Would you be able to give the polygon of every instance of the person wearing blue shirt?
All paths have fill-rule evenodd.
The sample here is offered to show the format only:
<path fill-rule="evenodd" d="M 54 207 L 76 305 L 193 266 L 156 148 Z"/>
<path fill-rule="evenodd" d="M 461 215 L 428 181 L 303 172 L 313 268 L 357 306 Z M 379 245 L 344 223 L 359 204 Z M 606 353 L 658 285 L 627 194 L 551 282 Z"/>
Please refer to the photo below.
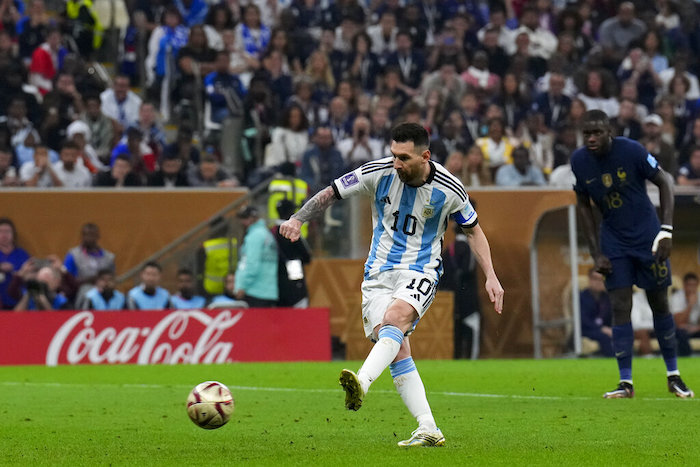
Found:
<path fill-rule="evenodd" d="M 94 287 L 87 291 L 81 308 L 87 310 L 97 310 L 101 311 L 110 310 L 121 310 L 125 309 L 126 301 L 124 294 L 115 289 L 115 279 L 113 269 L 101 269 L 97 275 Z"/>
<path fill-rule="evenodd" d="M 30 255 L 23 249 L 16 246 L 16 231 L 13 221 L 3 216 L 0 220 L 0 306 L 7 309 L 12 309 L 18 301 L 9 295 L 7 290 L 15 272 L 19 270 L 24 263 L 30 259 Z"/>
<path fill-rule="evenodd" d="M 235 274 L 235 288 L 236 298 L 247 302 L 250 307 L 274 307 L 279 299 L 278 284 L 278 253 L 276 240 L 263 219 L 259 215 L 256 208 L 249 206 L 240 211 L 237 215 L 246 232 L 240 251 L 240 257 Z"/>
<path fill-rule="evenodd" d="M 246 92 L 238 76 L 229 72 L 230 64 L 230 53 L 226 51 L 220 51 L 216 53 L 215 70 L 204 78 L 205 91 L 210 105 L 210 120 L 216 123 L 220 123 L 229 118 L 242 116 L 243 112 L 243 106 L 242 101 Z"/>
<path fill-rule="evenodd" d="M 67 309 L 69 305 L 68 298 L 61 292 L 57 292 L 61 282 L 61 272 L 52 266 L 44 266 L 37 271 L 35 278 L 26 279 L 23 291 L 22 296 L 15 306 L 13 311 L 45 311 Z"/>
<path fill-rule="evenodd" d="M 546 180 L 541 169 L 537 166 L 531 163 L 528 149 L 522 146 L 514 149 L 512 153 L 513 162 L 509 164 L 504 164 L 496 171 L 495 184 L 499 186 L 541 186 L 546 185 Z"/>
<path fill-rule="evenodd" d="M 141 268 L 141 284 L 131 289 L 127 294 L 127 305 L 129 309 L 136 310 L 162 310 L 168 308 L 170 296 L 169 292 L 163 288 L 159 286 L 161 278 L 162 270 L 161 266 L 155 262 L 148 262 Z"/>
<path fill-rule="evenodd" d="M 693 397 L 694 393 L 681 379 L 677 364 L 675 324 L 669 308 L 667 289 L 671 282 L 670 261 L 673 225 L 673 184 L 671 176 L 661 168 L 656 160 L 640 143 L 624 137 L 613 137 L 610 122 L 606 113 L 599 110 L 592 110 L 585 113 L 582 120 L 582 131 L 585 145 L 572 153 L 571 164 L 576 180 L 577 207 L 596 270 L 605 276 L 605 284 L 611 300 L 613 349 L 617 360 L 620 378 L 618 387 L 604 394 L 605 398 L 633 398 L 632 361 L 634 335 L 631 322 L 632 290 L 633 284 L 644 289 L 653 314 L 654 327 L 667 370 L 667 385 L 670 392 L 681 398 Z M 647 194 L 646 185 L 647 179 L 659 188 L 661 222 Z M 603 216 L 599 227 L 593 211 L 591 200 Z"/>
<path fill-rule="evenodd" d="M 185 269 L 180 269 L 177 273 L 177 277 L 178 291 L 170 296 L 170 308 L 182 310 L 193 309 L 201 309 L 205 307 L 206 303 L 206 299 L 203 296 L 195 295 L 195 280 L 192 271 Z"/>

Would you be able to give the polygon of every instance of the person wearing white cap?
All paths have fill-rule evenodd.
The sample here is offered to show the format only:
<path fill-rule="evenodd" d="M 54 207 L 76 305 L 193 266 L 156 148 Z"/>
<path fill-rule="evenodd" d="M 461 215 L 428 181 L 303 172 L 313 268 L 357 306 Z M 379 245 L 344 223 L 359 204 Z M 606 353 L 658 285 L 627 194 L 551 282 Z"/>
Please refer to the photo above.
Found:
<path fill-rule="evenodd" d="M 656 158 L 660 166 L 666 171 L 675 176 L 677 168 L 677 157 L 675 148 L 662 139 L 662 133 L 663 119 L 657 114 L 651 114 L 643 119 L 642 124 L 643 135 L 639 142 L 646 148 L 648 152 Z"/>
<path fill-rule="evenodd" d="M 91 136 L 91 132 L 87 124 L 80 120 L 76 120 L 67 127 L 66 133 L 67 139 L 72 141 L 80 148 L 80 157 L 77 163 L 86 167 L 92 173 L 108 169 L 99 159 L 95 150 L 89 142 Z"/>

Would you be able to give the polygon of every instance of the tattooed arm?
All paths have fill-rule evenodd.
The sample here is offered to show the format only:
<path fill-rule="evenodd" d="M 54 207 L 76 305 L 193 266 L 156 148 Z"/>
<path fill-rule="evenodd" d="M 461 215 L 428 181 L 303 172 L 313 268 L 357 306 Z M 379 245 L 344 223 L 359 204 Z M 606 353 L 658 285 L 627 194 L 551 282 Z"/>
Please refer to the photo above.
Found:
<path fill-rule="evenodd" d="M 337 200 L 333 188 L 330 186 L 319 192 L 304 204 L 301 209 L 288 220 L 281 224 L 279 230 L 280 234 L 291 241 L 297 241 L 300 236 L 300 230 L 303 223 L 321 214 L 331 205 Z"/>

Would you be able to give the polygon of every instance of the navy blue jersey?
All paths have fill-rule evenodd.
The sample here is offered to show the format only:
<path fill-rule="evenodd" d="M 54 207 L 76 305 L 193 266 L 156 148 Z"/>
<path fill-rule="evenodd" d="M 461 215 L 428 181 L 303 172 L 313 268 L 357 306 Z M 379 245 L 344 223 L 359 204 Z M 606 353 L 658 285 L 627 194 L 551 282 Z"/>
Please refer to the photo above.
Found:
<path fill-rule="evenodd" d="M 624 137 L 614 137 L 608 155 L 599 157 L 584 147 L 578 149 L 572 154 L 571 165 L 576 178 L 575 191 L 590 197 L 601 211 L 603 219 L 601 225 L 601 252 L 610 258 L 624 255 L 629 250 L 650 250 L 653 240 L 659 231 L 660 225 L 655 209 L 646 192 L 646 180 L 654 177 L 660 169 L 657 160 L 639 143 Z"/>

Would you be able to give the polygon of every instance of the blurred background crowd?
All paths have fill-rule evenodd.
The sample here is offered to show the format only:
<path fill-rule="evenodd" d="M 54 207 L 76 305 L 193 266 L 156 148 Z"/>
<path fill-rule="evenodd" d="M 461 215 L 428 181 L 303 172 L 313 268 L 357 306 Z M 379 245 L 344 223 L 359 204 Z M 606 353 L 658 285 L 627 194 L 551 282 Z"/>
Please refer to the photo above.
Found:
<path fill-rule="evenodd" d="M 433 157 L 470 186 L 572 185 L 569 155 L 583 140 L 577 124 L 585 110 L 602 109 L 611 117 L 617 134 L 640 140 L 680 185 L 700 186 L 700 88 L 696 74 L 700 47 L 699 3 L 689 0 L 619 2 L 607 0 L 420 0 L 0 0 L 0 186 L 61 187 L 182 187 L 255 186 L 284 166 L 285 174 L 303 179 L 311 195 L 348 169 L 388 154 L 390 127 L 402 121 L 417 121 L 430 130 Z"/>

